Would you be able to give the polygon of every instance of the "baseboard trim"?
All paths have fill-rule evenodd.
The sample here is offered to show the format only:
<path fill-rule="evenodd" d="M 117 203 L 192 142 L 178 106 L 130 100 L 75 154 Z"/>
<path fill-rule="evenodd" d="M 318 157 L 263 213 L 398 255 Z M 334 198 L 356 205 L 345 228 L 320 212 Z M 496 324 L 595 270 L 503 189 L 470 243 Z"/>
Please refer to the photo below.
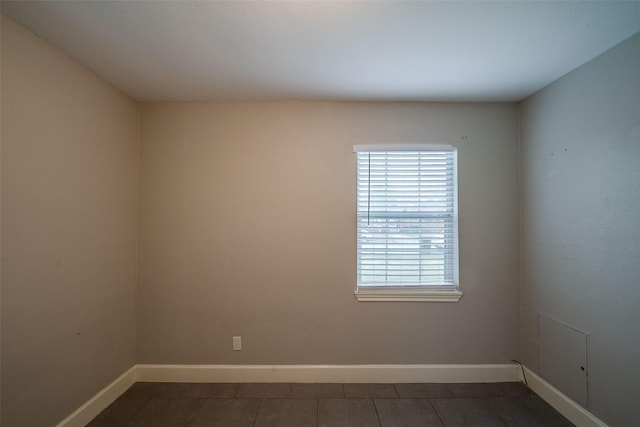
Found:
<path fill-rule="evenodd" d="M 156 382 L 305 382 L 323 383 L 332 382 L 355 383 L 369 382 L 386 383 L 412 383 L 433 382 L 446 383 L 522 381 L 521 366 L 509 364 L 456 365 L 448 364 L 376 365 L 162 365 L 140 364 L 132 367 L 58 424 L 56 427 L 83 427 L 120 396 L 137 381 Z M 528 368 L 524 368 L 529 387 L 543 399 L 578 427 L 608 427 L 605 423 L 558 390 Z"/>
<path fill-rule="evenodd" d="M 355 383 L 371 382 L 384 383 L 407 382 L 487 382 L 522 381 L 521 371 L 518 365 L 505 364 L 483 365 L 445 365 L 437 364 L 435 365 L 138 365 L 138 381 L 161 382 L 289 382 L 328 383 L 332 382 Z"/>
<path fill-rule="evenodd" d="M 66 418 L 56 425 L 56 427 L 84 427 L 95 417 L 112 403 L 137 381 L 137 366 L 133 366 L 119 377 L 100 391 L 93 397 Z"/>
<path fill-rule="evenodd" d="M 445 383 L 522 381 L 521 369 L 518 365 L 506 364 L 458 365 L 448 364 L 380 365 L 158 365 L 140 364 L 132 367 L 58 424 L 56 427 L 83 427 L 120 396 L 137 381 L 151 382 L 286 382 L 327 383 L 331 382 L 352 383 L 374 382 L 379 383 L 413 383 L 434 382 Z"/>
<path fill-rule="evenodd" d="M 607 424 L 603 422 L 594 415 L 560 391 L 529 369 L 524 367 L 528 385 L 532 390 L 564 416 L 578 427 L 607 427 Z"/>

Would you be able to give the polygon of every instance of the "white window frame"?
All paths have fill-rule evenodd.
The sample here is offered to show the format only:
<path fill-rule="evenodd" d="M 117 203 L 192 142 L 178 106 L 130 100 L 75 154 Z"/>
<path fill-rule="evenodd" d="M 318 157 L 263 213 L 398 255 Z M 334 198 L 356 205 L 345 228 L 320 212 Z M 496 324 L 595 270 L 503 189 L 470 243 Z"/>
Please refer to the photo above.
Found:
<path fill-rule="evenodd" d="M 377 144 L 375 145 L 355 145 L 353 149 L 354 153 L 393 152 L 405 151 L 414 152 L 437 151 L 454 152 L 454 183 L 453 188 L 454 194 L 453 235 L 454 247 L 453 252 L 454 260 L 453 283 L 430 285 L 413 285 L 407 286 L 387 285 L 364 286 L 358 283 L 354 294 L 359 301 L 414 301 L 437 302 L 458 302 L 463 294 L 459 289 L 459 260 L 458 213 L 457 150 L 455 146 L 449 145 L 423 144 Z M 360 249 L 359 233 L 356 239 L 359 252 Z M 358 224 L 361 222 L 356 217 Z M 362 213 L 358 210 L 357 215 Z M 358 203 L 356 195 L 356 205 Z"/>

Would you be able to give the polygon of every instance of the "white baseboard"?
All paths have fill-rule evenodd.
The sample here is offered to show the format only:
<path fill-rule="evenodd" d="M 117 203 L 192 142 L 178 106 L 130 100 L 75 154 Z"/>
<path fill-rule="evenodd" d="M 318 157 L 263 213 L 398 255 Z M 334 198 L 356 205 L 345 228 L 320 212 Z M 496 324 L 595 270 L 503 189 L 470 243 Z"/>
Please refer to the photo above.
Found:
<path fill-rule="evenodd" d="M 95 417 L 112 403 L 130 387 L 137 381 L 136 373 L 137 371 L 137 366 L 133 366 L 123 374 L 99 392 L 93 397 L 61 422 L 56 425 L 56 427 L 84 427 Z"/>
<path fill-rule="evenodd" d="M 529 369 L 525 367 L 526 376 L 529 387 L 544 400 L 578 427 L 607 427 L 607 425 L 587 410 L 575 402 L 539 376 Z"/>
<path fill-rule="evenodd" d="M 413 365 L 143 365 L 135 365 L 106 387 L 61 422 L 56 427 L 83 427 L 106 408 L 137 381 L 154 382 L 289 382 L 326 383 L 330 382 L 353 383 L 373 382 L 378 383 L 425 383 L 504 382 L 523 380 L 520 366 L 508 364 L 472 365 L 419 364 Z M 578 427 L 607 427 L 607 425 L 529 369 L 524 367 L 529 387 L 543 399 Z"/>
<path fill-rule="evenodd" d="M 423 365 L 150 365 L 140 364 L 131 368 L 57 425 L 56 427 L 83 427 L 106 408 L 137 381 L 148 382 L 286 382 L 319 383 L 339 382 L 344 383 L 362 383 L 366 382 L 385 383 L 423 383 L 427 382 L 448 383 L 479 382 L 506 382 L 522 380 L 521 370 L 518 365 L 506 364 L 466 365 L 447 365 L 443 364 Z"/>
<path fill-rule="evenodd" d="M 487 382 L 522 381 L 521 371 L 518 365 L 505 364 L 487 365 L 453 365 L 435 364 L 433 365 L 137 365 L 138 381 L 161 382 L 283 382 L 328 383 L 332 382 L 353 383 L 374 382 L 378 383 L 425 382 Z"/>

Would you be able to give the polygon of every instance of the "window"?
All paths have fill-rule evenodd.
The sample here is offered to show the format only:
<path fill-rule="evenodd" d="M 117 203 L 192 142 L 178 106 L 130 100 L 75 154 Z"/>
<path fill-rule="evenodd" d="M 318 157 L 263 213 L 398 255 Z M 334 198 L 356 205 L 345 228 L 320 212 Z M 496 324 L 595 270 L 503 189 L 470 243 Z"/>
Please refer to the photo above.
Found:
<path fill-rule="evenodd" d="M 457 184 L 457 152 L 454 146 L 432 145 L 361 145 L 353 147 L 357 157 L 357 284 L 356 297 L 362 301 L 458 301 L 462 295 L 458 288 Z"/>

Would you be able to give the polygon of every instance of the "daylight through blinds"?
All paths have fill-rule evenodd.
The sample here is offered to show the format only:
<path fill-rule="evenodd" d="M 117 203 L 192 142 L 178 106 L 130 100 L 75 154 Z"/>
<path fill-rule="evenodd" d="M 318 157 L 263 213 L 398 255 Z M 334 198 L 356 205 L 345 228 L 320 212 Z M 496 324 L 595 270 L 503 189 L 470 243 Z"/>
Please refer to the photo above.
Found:
<path fill-rule="evenodd" d="M 357 261 L 358 286 L 413 286 L 454 285 L 456 280 L 457 263 L 456 152 L 452 150 L 434 151 L 375 151 L 357 152 L 357 176 L 358 250 Z"/>

